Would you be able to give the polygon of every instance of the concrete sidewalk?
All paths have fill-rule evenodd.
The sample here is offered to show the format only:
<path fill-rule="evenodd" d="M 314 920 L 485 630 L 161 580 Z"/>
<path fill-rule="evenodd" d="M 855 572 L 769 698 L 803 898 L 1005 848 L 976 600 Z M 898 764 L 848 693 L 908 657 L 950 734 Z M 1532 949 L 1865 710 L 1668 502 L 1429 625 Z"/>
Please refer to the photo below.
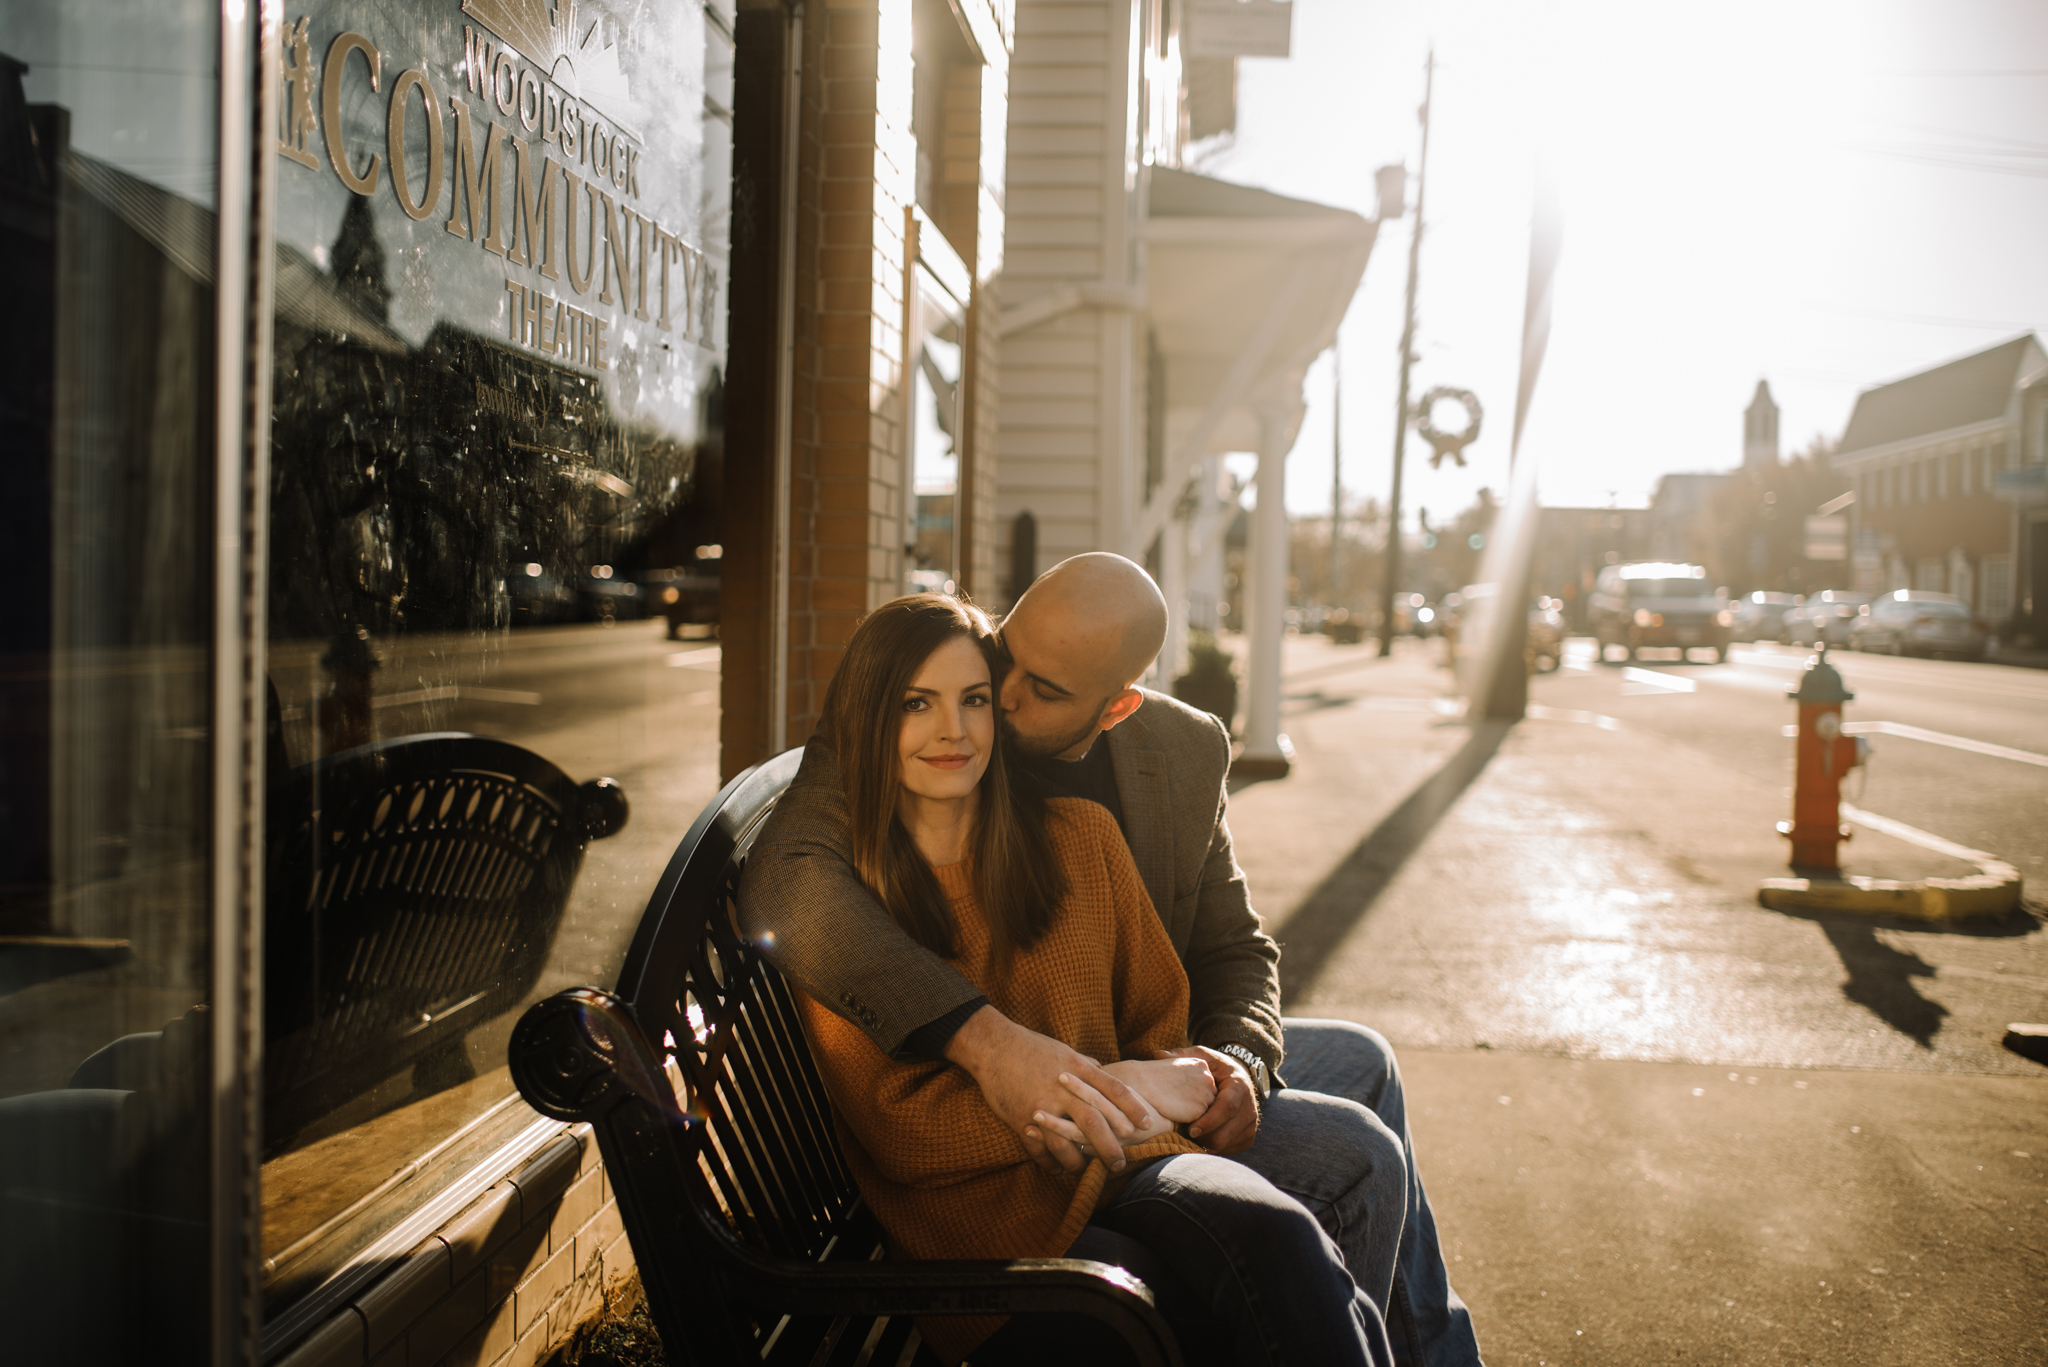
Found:
<path fill-rule="evenodd" d="M 1671 740 L 1557 716 L 1506 728 L 1468 727 L 1451 714 L 1434 641 L 1376 663 L 1361 651 L 1290 638 L 1285 726 L 1298 751 L 1293 775 L 1235 793 L 1230 823 L 1258 905 L 1283 945 L 1288 1012 L 1356 1019 L 1386 1032 L 1402 1050 L 1423 1172 L 1489 1363 L 2048 1363 L 2048 1071 L 1999 1047 L 2005 1021 L 2037 1017 L 2048 989 L 2048 940 L 2034 911 L 1991 926 L 1944 928 L 1774 913 L 1755 904 L 1755 880 L 1782 871 L 1781 787 Z M 1912 877 L 1943 870 L 1938 856 L 1866 834 L 1858 840 L 1858 869 Z"/>

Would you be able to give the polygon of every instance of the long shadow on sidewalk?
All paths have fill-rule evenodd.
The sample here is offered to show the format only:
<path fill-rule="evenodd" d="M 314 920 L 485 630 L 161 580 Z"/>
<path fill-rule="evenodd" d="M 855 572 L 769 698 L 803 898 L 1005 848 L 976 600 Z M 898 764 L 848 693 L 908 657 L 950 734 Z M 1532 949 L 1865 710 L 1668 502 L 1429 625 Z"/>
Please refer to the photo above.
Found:
<path fill-rule="evenodd" d="M 1916 953 L 1879 940 L 1879 930 L 1924 934 L 1935 933 L 1983 938 L 2012 938 L 2030 935 L 2040 924 L 2024 905 L 2002 917 L 1958 922 L 1930 921 L 1918 918 L 1862 916 L 1785 910 L 1780 915 L 1817 924 L 1837 953 L 1847 976 L 1842 986 L 1843 996 L 1866 1009 L 1892 1029 L 1913 1039 L 1920 1048 L 1931 1050 L 1950 1013 L 1945 1006 L 1920 994 L 1915 979 L 1936 980 L 1939 970 Z"/>
<path fill-rule="evenodd" d="M 1376 900 L 1497 752 L 1514 723 L 1499 721 L 1477 721 L 1464 745 L 1363 839 L 1272 933 L 1283 947 L 1280 971 L 1283 1000 L 1294 1000 L 1313 987 L 1327 967 L 1337 946 L 1367 916 Z"/>

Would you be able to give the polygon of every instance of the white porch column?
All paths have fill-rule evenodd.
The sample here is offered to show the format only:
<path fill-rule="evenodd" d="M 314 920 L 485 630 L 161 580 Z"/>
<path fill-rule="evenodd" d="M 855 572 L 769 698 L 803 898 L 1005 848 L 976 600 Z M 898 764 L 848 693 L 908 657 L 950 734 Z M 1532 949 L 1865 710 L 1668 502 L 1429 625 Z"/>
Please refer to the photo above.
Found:
<path fill-rule="evenodd" d="M 1168 607 L 1169 616 L 1158 668 L 1160 691 L 1172 692 L 1174 678 L 1184 669 L 1188 626 L 1188 566 L 1189 544 L 1188 521 L 1177 514 L 1162 528 L 1160 589 Z"/>
<path fill-rule="evenodd" d="M 1284 503 L 1287 424 L 1282 414 L 1261 414 L 1259 462 L 1256 480 L 1257 499 L 1246 556 L 1251 580 L 1246 606 L 1249 641 L 1248 688 L 1243 750 L 1232 771 L 1248 777 L 1283 778 L 1291 766 L 1291 746 L 1280 730 L 1281 654 L 1283 645 L 1288 573 L 1288 522 Z"/>
<path fill-rule="evenodd" d="M 1195 507 L 1190 534 L 1190 564 L 1188 592 L 1188 628 L 1214 634 L 1218 629 L 1218 608 L 1224 597 L 1224 541 L 1228 528 L 1228 515 L 1236 505 L 1225 506 L 1219 492 L 1223 473 L 1221 455 L 1206 455 L 1197 467 Z"/>

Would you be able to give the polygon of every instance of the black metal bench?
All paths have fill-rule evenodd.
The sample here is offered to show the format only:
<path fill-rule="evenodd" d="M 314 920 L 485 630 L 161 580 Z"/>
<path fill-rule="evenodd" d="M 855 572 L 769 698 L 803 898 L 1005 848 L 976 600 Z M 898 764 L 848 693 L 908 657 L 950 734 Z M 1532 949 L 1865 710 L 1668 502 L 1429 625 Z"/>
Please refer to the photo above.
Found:
<path fill-rule="evenodd" d="M 474 1076 L 463 1042 L 470 1029 L 516 1006 L 533 989 L 545 965 L 586 845 L 623 827 L 629 814 L 625 795 L 610 778 L 578 784 L 550 761 L 513 743 L 451 731 L 394 738 L 321 758 L 279 777 L 271 796 L 269 888 L 266 915 L 266 1148 L 276 1152 L 320 1117 L 410 1065 L 417 1090 L 434 1090 Z"/>
<path fill-rule="evenodd" d="M 757 831 L 796 771 L 801 751 L 790 751 L 733 779 L 700 815 L 669 862 L 641 922 L 616 989 L 572 988 L 530 1007 L 515 1029 L 510 1046 L 511 1073 L 527 1102 L 548 1116 L 593 1124 L 658 1330 L 672 1365 L 935 1363 L 915 1338 L 910 1316 L 1075 1312 L 1103 1320 L 1121 1335 L 1141 1367 L 1179 1367 L 1181 1355 L 1143 1284 L 1121 1269 L 1082 1260 L 908 1262 L 886 1260 L 879 1228 L 865 1207 L 836 1143 L 830 1107 L 804 1037 L 792 988 L 736 933 L 732 908 L 739 873 Z"/>

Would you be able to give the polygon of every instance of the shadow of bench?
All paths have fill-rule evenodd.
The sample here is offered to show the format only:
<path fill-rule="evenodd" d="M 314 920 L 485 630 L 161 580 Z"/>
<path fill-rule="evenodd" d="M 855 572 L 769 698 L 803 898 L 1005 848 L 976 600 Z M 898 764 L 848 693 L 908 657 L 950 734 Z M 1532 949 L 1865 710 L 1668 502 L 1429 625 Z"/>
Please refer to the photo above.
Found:
<path fill-rule="evenodd" d="M 1182 1356 L 1143 1283 L 1121 1269 L 1076 1259 L 917 1262 L 887 1260 L 879 1228 L 862 1200 L 836 1142 L 829 1102 L 803 1033 L 792 988 L 736 931 L 732 908 L 739 874 L 759 828 L 796 772 L 802 751 L 792 750 L 733 779 L 699 815 L 665 870 L 636 933 L 615 991 L 573 988 L 533 1005 L 515 1028 L 510 1047 L 511 1074 L 528 1103 L 551 1117 L 593 1125 L 668 1360 L 675 1365 L 937 1363 L 916 1337 L 910 1316 L 1069 1313 L 1096 1317 L 1118 1332 L 1141 1367 L 1179 1367 Z"/>

